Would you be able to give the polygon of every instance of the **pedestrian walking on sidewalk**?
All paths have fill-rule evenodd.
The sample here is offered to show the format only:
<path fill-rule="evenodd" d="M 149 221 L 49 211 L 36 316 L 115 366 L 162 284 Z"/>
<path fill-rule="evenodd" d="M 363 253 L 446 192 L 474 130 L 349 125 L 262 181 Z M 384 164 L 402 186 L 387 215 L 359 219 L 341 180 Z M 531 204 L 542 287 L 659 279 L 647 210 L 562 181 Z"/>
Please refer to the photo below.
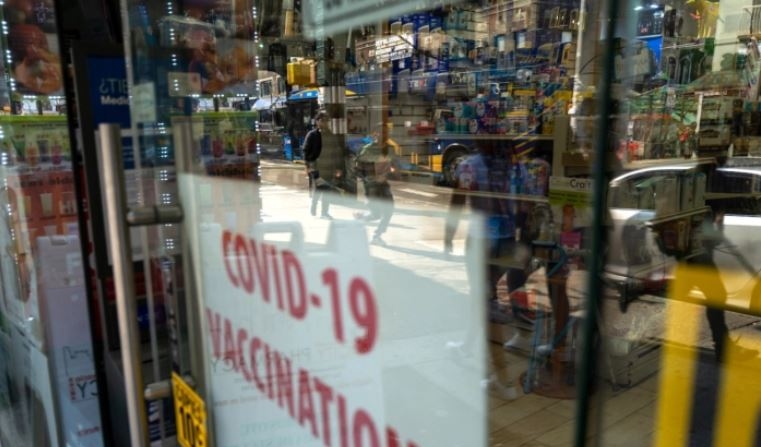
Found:
<path fill-rule="evenodd" d="M 329 212 L 330 205 L 333 199 L 333 191 L 343 175 L 344 153 L 335 134 L 330 129 L 330 121 L 326 112 L 322 111 L 317 113 L 314 119 L 316 127 L 307 134 L 304 144 L 304 157 L 309 180 L 309 187 L 312 194 L 310 212 L 315 217 L 318 204 L 321 200 L 321 218 L 331 219 Z"/>
<path fill-rule="evenodd" d="M 513 167 L 503 154 L 495 153 L 494 148 L 484 147 L 460 162 L 455 171 L 455 184 L 446 221 L 444 244 L 444 253 L 451 253 L 459 221 L 467 204 L 474 213 L 479 213 L 483 226 L 470 225 L 465 246 L 468 279 L 473 288 L 479 289 L 475 284 L 482 281 L 486 295 L 488 322 L 505 325 L 511 317 L 508 310 L 496 297 L 499 280 L 506 275 L 508 292 L 512 292 L 523 286 L 527 278 L 526 268 L 504 267 L 497 260 L 509 256 L 514 256 L 517 264 L 521 262 L 528 263 L 528 256 L 519 256 L 523 251 L 516 236 L 523 220 L 521 216 L 523 212 L 519 210 L 513 200 L 508 197 L 504 180 Z M 508 372 L 506 354 L 501 350 L 489 350 L 493 373 L 488 380 L 489 386 L 505 399 L 515 399 L 517 390 Z M 462 342 L 452 344 L 467 349 L 475 343 L 476 338 L 487 335 L 471 329 Z M 478 243 L 482 243 L 485 257 L 480 259 L 473 256 Z M 480 275 L 485 270 L 486 275 Z"/>
<path fill-rule="evenodd" d="M 380 219 L 371 243 L 377 245 L 386 245 L 381 236 L 387 231 L 393 212 L 394 202 L 388 178 L 392 170 L 392 160 L 389 154 L 389 145 L 381 139 L 367 145 L 362 149 L 357 157 L 358 172 L 363 181 L 368 201 L 369 215 L 360 217 L 369 220 Z"/>

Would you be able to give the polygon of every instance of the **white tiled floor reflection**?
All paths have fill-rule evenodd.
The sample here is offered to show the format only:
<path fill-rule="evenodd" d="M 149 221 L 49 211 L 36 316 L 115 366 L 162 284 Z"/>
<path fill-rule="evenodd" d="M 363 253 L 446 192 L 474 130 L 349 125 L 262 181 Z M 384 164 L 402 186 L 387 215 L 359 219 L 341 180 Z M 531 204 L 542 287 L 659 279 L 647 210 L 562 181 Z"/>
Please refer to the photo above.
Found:
<path fill-rule="evenodd" d="M 511 401 L 503 400 L 494 393 L 490 394 L 489 402 L 490 414 L 489 421 L 490 447 L 510 447 L 514 446 L 533 447 L 572 446 L 575 426 L 575 400 L 559 400 L 532 394 L 524 394 L 519 386 L 518 399 Z M 609 383 L 605 383 L 595 391 L 604 402 L 602 441 L 600 445 L 611 446 L 639 446 L 648 445 L 654 429 L 654 418 L 658 375 L 654 375 L 632 388 L 620 388 L 615 391 Z M 528 359 L 524 356 L 508 354 L 509 358 L 508 372 L 515 380 L 528 366 Z M 498 350 L 502 348 L 492 342 L 489 349 Z"/>
<path fill-rule="evenodd" d="M 510 401 L 502 399 L 494 391 L 489 395 L 489 419 L 490 447 L 544 447 L 573 445 L 575 422 L 575 400 L 561 400 L 544 397 L 534 394 L 524 394 L 519 385 L 518 399 Z M 609 381 L 600 381 L 593 398 L 601 415 L 598 420 L 591 416 L 589 436 L 590 443 L 599 432 L 599 446 L 636 447 L 653 445 L 658 423 L 656 419 L 659 391 L 659 373 L 657 372 L 630 387 L 614 387 Z M 732 329 L 732 338 L 738 340 L 738 344 L 745 348 L 761 351 L 761 334 L 755 324 Z M 521 355 L 508 354 L 508 375 L 516 380 L 528 366 L 528 358 Z M 714 363 L 711 350 L 702 349 L 700 366 L 703 370 L 702 374 L 715 374 L 722 368 Z M 712 421 L 700 421 L 688 436 L 701 437 L 712 434 L 711 427 Z M 497 343 L 490 343 L 490 349 L 496 353 L 502 349 Z M 705 379 L 697 379 L 698 387 L 705 387 Z M 693 405 L 711 405 L 712 403 L 701 401 Z"/>

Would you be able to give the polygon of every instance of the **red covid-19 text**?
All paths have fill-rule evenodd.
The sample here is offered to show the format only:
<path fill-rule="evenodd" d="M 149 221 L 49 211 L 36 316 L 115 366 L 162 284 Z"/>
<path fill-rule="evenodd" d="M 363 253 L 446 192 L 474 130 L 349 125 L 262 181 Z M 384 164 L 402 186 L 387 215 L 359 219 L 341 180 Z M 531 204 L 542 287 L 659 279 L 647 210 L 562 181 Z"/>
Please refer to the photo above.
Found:
<path fill-rule="evenodd" d="M 349 396 L 306 368 L 296 366 L 290 357 L 279 351 L 261 337 L 250 332 L 247 328 L 234 326 L 233 321 L 207 307 L 206 319 L 214 359 L 225 361 L 266 399 L 273 402 L 286 413 L 288 417 L 328 447 L 419 447 L 414 441 L 403 442 L 395 428 L 388 426 L 380 428 L 370 412 L 358 405 L 352 405 Z"/>
<path fill-rule="evenodd" d="M 347 342 L 347 324 L 352 324 L 359 329 L 357 336 L 350 341 L 358 354 L 367 354 L 374 348 L 378 335 L 378 309 L 374 292 L 368 282 L 360 276 L 352 276 L 346 286 L 342 281 L 338 269 L 327 267 L 320 272 L 321 286 L 319 290 L 307 283 L 303 263 L 293 251 L 262 242 L 246 236 L 224 230 L 221 241 L 226 273 L 232 285 L 250 295 L 256 296 L 297 321 L 307 319 L 311 312 L 320 312 L 327 306 L 332 322 L 332 333 L 336 341 L 343 344 Z M 318 290 L 328 291 L 328 299 L 323 299 Z M 347 323 L 345 316 L 351 317 Z"/>

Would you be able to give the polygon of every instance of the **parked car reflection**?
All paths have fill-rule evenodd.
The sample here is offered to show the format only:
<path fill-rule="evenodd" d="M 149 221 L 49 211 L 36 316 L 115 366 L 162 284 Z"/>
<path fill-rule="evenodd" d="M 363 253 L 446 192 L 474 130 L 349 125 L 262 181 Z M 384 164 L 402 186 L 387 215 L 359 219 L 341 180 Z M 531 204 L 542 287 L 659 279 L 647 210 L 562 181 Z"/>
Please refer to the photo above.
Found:
<path fill-rule="evenodd" d="M 761 297 L 761 282 L 756 280 L 761 270 L 761 238 L 757 229 L 761 226 L 761 160 L 746 159 L 731 159 L 721 167 L 712 159 L 693 160 L 665 165 L 649 166 L 620 175 L 610 182 L 608 202 L 612 224 L 609 235 L 606 277 L 620 292 L 622 305 L 644 293 L 665 296 L 667 283 L 677 259 L 664 253 L 657 240 L 657 236 L 648 225 L 657 215 L 658 201 L 680 201 L 680 191 L 671 191 L 662 185 L 669 179 L 692 173 L 705 176 L 705 196 L 696 195 L 692 208 L 699 211 L 704 205 L 724 210 L 724 241 L 718 245 L 714 253 L 714 261 L 719 268 L 728 293 L 727 305 L 748 308 L 752 297 Z"/>

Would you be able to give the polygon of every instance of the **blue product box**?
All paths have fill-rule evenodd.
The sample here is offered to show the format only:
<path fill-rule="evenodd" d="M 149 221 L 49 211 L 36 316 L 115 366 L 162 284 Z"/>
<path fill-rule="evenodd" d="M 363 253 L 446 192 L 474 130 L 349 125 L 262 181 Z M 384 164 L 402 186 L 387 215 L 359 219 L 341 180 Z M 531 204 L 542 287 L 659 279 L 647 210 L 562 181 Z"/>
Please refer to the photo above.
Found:
<path fill-rule="evenodd" d="M 431 32 L 434 32 L 439 31 L 443 29 L 443 21 L 441 17 L 440 16 L 431 14 L 429 17 L 429 24 Z"/>
<path fill-rule="evenodd" d="M 452 30 L 458 30 L 458 15 L 459 13 L 457 8 L 452 8 L 447 15 L 446 19 L 444 22 L 444 27 L 447 31 Z"/>
<path fill-rule="evenodd" d="M 449 42 L 442 42 L 440 49 L 439 56 L 439 60 L 438 73 L 447 73 L 450 68 L 449 64 L 450 54 L 450 46 Z"/>
<path fill-rule="evenodd" d="M 416 34 L 422 31 L 428 32 L 429 28 L 430 30 L 428 15 L 425 13 L 417 13 L 414 17 L 414 31 Z"/>
<path fill-rule="evenodd" d="M 458 14 L 458 29 L 463 30 L 468 30 L 473 19 L 473 12 L 468 10 L 461 10 Z"/>

